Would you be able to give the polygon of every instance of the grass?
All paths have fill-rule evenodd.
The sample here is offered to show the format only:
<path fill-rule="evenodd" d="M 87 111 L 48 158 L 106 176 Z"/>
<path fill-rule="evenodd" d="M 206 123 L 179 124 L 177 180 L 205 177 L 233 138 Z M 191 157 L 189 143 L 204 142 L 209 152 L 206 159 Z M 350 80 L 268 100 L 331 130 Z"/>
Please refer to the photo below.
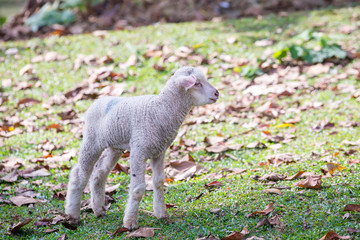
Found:
<path fill-rule="evenodd" d="M 296 139 L 282 145 L 277 151 L 270 148 L 260 150 L 246 149 L 228 152 L 239 160 L 224 156 L 220 160 L 200 163 L 214 173 L 225 167 L 249 169 L 245 174 L 220 179 L 223 185 L 210 192 L 203 186 L 212 180 L 201 180 L 201 176 L 188 181 L 170 184 L 166 191 L 166 202 L 178 206 L 169 210 L 171 223 L 155 219 L 145 211 L 152 211 L 152 192 L 147 192 L 140 206 L 139 226 L 157 228 L 154 239 L 195 239 L 212 233 L 221 238 L 233 231 L 240 231 L 247 224 L 251 235 L 268 239 L 319 239 L 331 229 L 341 235 L 349 235 L 346 228 L 359 228 L 359 214 L 351 213 L 349 218 L 343 220 L 345 204 L 360 203 L 359 164 L 349 165 L 350 160 L 359 158 L 359 151 L 347 157 L 344 153 L 352 147 L 342 144 L 343 140 L 357 141 L 360 137 L 360 130 L 355 127 L 345 128 L 338 124 L 343 121 L 360 121 L 359 109 L 360 103 L 347 93 L 343 94 L 330 90 L 335 86 L 342 84 L 354 85 L 357 90 L 360 86 L 358 80 L 352 75 L 332 84 L 325 90 L 299 90 L 293 96 L 276 98 L 276 102 L 286 110 L 310 102 L 318 101 L 324 104 L 323 108 L 308 110 L 295 114 L 288 111 L 274 119 L 260 118 L 261 122 L 271 125 L 266 129 L 274 135 L 278 133 L 288 133 L 289 128 L 274 127 L 299 114 L 302 120 L 293 128 Z M 322 30 L 334 42 L 359 49 L 360 30 L 347 35 L 339 31 L 340 26 L 359 24 L 360 7 L 293 13 L 283 17 L 272 15 L 266 16 L 261 19 L 247 18 L 232 21 L 171 24 L 160 24 L 128 31 L 111 32 L 102 39 L 89 34 L 64 37 L 55 36 L 44 39 L 34 39 L 27 41 L 4 42 L 0 46 L 0 50 L 17 47 L 19 57 L 7 56 L 1 51 L 0 55 L 6 59 L 0 65 L 0 80 L 11 78 L 13 82 L 28 81 L 27 76 L 19 76 L 20 69 L 30 63 L 31 58 L 39 54 L 54 51 L 67 56 L 67 60 L 55 62 L 43 62 L 32 64 L 42 86 L 14 92 L 12 88 L 3 88 L 2 94 L 7 94 L 10 100 L 2 104 L 10 110 L 0 113 L 0 120 L 15 114 L 24 120 L 37 115 L 36 131 L 22 134 L 3 139 L 4 145 L 0 150 L 0 160 L 11 156 L 27 161 L 43 156 L 36 146 L 47 139 L 62 145 L 65 149 L 55 150 L 55 156 L 67 149 L 78 148 L 81 140 L 72 134 L 68 125 L 64 126 L 64 132 L 57 133 L 53 130 L 45 130 L 46 125 L 62 122 L 56 114 L 69 107 L 75 109 L 80 119 L 93 100 L 81 100 L 74 104 L 54 106 L 48 111 L 40 104 L 20 110 L 16 108 L 17 101 L 25 97 L 32 97 L 47 102 L 48 97 L 66 92 L 88 77 L 87 70 L 91 67 L 83 65 L 78 71 L 73 71 L 73 64 L 78 54 L 101 56 L 111 55 L 116 63 L 125 62 L 130 55 L 137 54 L 140 59 L 137 65 L 129 68 L 128 72 L 135 71 L 138 76 L 130 76 L 125 79 L 125 90 L 136 86 L 136 92 L 124 92 L 124 96 L 158 93 L 173 70 L 185 63 L 177 62 L 167 64 L 164 72 L 159 72 L 151 68 L 158 59 L 141 57 L 147 49 L 146 44 L 161 45 L 165 44 L 173 49 L 186 45 L 190 47 L 201 44 L 195 51 L 206 58 L 215 52 L 253 61 L 262 57 L 267 50 L 274 52 L 288 43 L 293 36 L 307 29 Z M 129 182 L 129 176 L 124 174 L 110 174 L 110 183 L 123 183 L 113 197 L 117 200 L 109 209 L 105 218 L 97 219 L 92 212 L 81 212 L 82 223 L 74 232 L 60 225 L 51 226 L 58 232 L 48 234 L 44 233 L 45 227 L 25 226 L 19 234 L 12 236 L 4 235 L 9 226 L 26 218 L 38 219 L 55 216 L 54 210 L 63 211 L 63 201 L 52 198 L 53 192 L 45 183 L 67 183 L 69 170 L 53 169 L 50 177 L 21 180 L 14 184 L 0 183 L 1 195 L 5 200 L 16 194 L 16 189 L 21 187 L 32 189 L 40 194 L 39 199 L 45 199 L 46 203 L 17 207 L 4 203 L 0 204 L 0 235 L 4 239 L 55 239 L 65 232 L 68 239 L 108 239 L 111 232 L 121 225 L 127 193 L 126 188 Z M 293 186 L 294 181 L 279 181 L 274 186 L 288 186 L 280 196 L 267 194 L 263 191 L 270 186 L 253 179 L 273 171 L 290 176 L 301 170 L 321 174 L 321 169 L 326 168 L 324 156 L 334 156 L 335 152 L 339 154 L 331 160 L 347 168 L 332 178 L 323 179 L 323 186 L 320 190 L 302 189 Z M 204 145 L 203 137 L 218 135 L 231 136 L 230 140 L 242 144 L 259 141 L 271 146 L 264 138 L 258 128 L 246 135 L 238 135 L 249 129 L 243 126 L 255 120 L 248 118 L 239 118 L 239 124 L 233 124 L 228 120 L 232 116 L 226 116 L 226 122 L 195 125 L 191 126 L 185 138 L 195 140 L 198 146 Z M 230 106 L 242 92 L 231 95 L 231 89 L 221 83 L 222 77 L 237 78 L 237 72 L 221 69 L 220 64 L 207 65 L 211 77 L 209 82 L 220 88 L 221 97 L 220 102 Z M 261 217 L 245 218 L 245 214 L 264 209 L 269 202 L 274 202 L 274 210 L 269 216 L 278 214 L 285 225 L 283 232 L 273 227 L 266 226 L 255 228 Z M 287 152 L 301 157 L 296 163 L 286 165 L 261 167 L 257 164 L 265 161 L 268 155 Z M 332 73 L 306 78 L 310 86 L 327 76 L 332 77 L 346 71 L 348 66 L 334 65 Z M 334 128 L 315 133 L 312 128 L 324 119 L 336 124 Z M 253 42 L 262 39 L 272 39 L 276 42 L 268 48 L 256 47 Z M 253 103 L 254 109 L 266 102 L 271 96 L 262 96 Z M 191 153 L 195 160 L 211 154 L 201 150 Z M 233 36 L 238 38 L 237 44 L 229 44 L 226 39 Z M 204 196 L 197 200 L 187 201 L 190 197 L 195 197 L 203 192 Z M 212 208 L 221 208 L 221 214 L 210 213 Z M 41 178 L 45 184 L 38 186 L 32 182 Z M 330 105 L 335 102 L 340 102 L 337 109 Z M 322 157 L 313 157 L 312 152 L 320 153 Z M 67 164 L 71 166 L 76 161 L 76 157 Z M 121 72 L 116 65 L 114 72 Z M 115 239 L 124 239 L 124 234 Z M 173 145 L 180 145 L 177 139 Z M 88 198 L 90 194 L 85 194 L 84 199 Z M 195 64 L 190 59 L 189 64 Z"/>

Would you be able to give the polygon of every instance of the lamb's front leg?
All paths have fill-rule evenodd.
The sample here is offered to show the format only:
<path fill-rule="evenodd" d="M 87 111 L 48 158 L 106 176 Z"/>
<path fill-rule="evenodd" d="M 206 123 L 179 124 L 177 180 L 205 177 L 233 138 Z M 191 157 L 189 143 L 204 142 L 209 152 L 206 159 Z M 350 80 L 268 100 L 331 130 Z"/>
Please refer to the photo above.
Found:
<path fill-rule="evenodd" d="M 130 173 L 131 177 L 128 202 L 126 206 L 124 219 L 123 222 L 125 228 L 134 229 L 138 227 L 138 210 L 140 202 L 145 192 L 146 185 L 145 180 L 146 158 L 143 154 L 136 152 L 138 151 L 131 150 L 130 157 Z"/>
<path fill-rule="evenodd" d="M 152 178 L 154 191 L 153 198 L 153 205 L 154 215 L 158 218 L 164 218 L 168 217 L 168 216 L 165 203 L 164 188 L 164 181 L 165 177 L 164 170 L 164 155 L 166 154 L 161 154 L 159 157 L 151 159 L 152 173 Z"/>

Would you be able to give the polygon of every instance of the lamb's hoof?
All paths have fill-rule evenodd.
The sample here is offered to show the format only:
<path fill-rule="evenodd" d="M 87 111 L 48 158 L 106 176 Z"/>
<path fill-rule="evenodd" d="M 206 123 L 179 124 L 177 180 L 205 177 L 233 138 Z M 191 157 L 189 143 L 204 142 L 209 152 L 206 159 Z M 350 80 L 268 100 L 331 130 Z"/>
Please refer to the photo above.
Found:
<path fill-rule="evenodd" d="M 106 210 L 104 206 L 102 207 L 96 208 L 92 208 L 94 213 L 96 217 L 100 218 L 105 216 L 106 214 Z"/>
<path fill-rule="evenodd" d="M 167 211 L 158 212 L 154 211 L 154 213 L 153 213 L 156 218 L 161 219 L 165 219 L 169 218 L 169 216 L 167 212 Z"/>
<path fill-rule="evenodd" d="M 74 217 L 70 215 L 67 215 L 66 220 L 66 222 L 72 225 L 79 225 L 80 221 L 80 218 L 78 217 Z"/>
<path fill-rule="evenodd" d="M 106 212 L 104 211 L 94 211 L 94 213 L 97 218 L 101 218 L 105 216 L 106 214 Z"/>
<path fill-rule="evenodd" d="M 124 220 L 124 227 L 129 229 L 130 231 L 134 230 L 138 228 L 138 224 L 137 219 L 127 219 L 129 220 Z"/>

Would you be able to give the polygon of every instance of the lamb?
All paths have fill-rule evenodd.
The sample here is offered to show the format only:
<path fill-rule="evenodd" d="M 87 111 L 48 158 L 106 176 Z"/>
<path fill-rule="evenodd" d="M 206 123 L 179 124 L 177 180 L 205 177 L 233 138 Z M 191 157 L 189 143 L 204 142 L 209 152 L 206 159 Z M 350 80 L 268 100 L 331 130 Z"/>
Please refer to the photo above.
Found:
<path fill-rule="evenodd" d="M 207 81 L 205 76 L 199 69 L 192 67 L 182 67 L 168 80 L 164 88 L 159 95 L 149 95 L 130 97 L 104 97 L 97 100 L 92 104 L 86 113 L 85 124 L 78 162 L 71 170 L 65 206 L 65 212 L 73 223 L 78 223 L 80 216 L 80 202 L 83 191 L 90 177 L 91 203 L 92 208 L 97 218 L 105 215 L 104 203 L 105 199 L 105 185 L 107 177 L 122 154 L 124 150 L 130 151 L 130 180 L 129 197 L 127 202 L 123 221 L 124 227 L 131 229 L 138 228 L 138 210 L 139 204 L 145 192 L 145 175 L 146 161 L 150 158 L 154 191 L 153 206 L 154 215 L 158 218 L 168 218 L 165 202 L 163 187 L 165 175 L 164 170 L 164 156 L 166 151 L 176 137 L 179 128 L 193 106 L 199 106 L 216 102 L 220 93 Z"/>

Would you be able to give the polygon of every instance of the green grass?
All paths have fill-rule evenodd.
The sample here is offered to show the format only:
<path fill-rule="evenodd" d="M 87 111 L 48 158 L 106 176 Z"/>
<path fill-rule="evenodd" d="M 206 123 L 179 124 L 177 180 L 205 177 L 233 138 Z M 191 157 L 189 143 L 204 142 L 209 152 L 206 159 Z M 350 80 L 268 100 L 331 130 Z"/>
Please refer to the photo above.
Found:
<path fill-rule="evenodd" d="M 201 180 L 201 176 L 189 181 L 170 184 L 166 191 L 166 202 L 178 206 L 169 210 L 171 223 L 155 219 L 145 211 L 152 211 L 152 192 L 147 192 L 140 206 L 139 226 L 157 228 L 154 239 L 194 239 L 212 233 L 221 238 L 233 231 L 240 231 L 247 224 L 251 235 L 270 239 L 319 239 L 331 229 L 341 235 L 349 235 L 346 228 L 359 228 L 359 214 L 351 213 L 349 218 L 343 219 L 345 204 L 360 203 L 359 164 L 349 165 L 349 161 L 360 157 L 359 151 L 347 157 L 344 152 L 359 147 L 349 147 L 343 144 L 343 140 L 357 141 L 360 137 L 359 128 L 340 128 L 339 123 L 345 121 L 360 121 L 359 109 L 360 103 L 348 93 L 340 94 L 330 89 L 336 85 L 345 83 L 360 88 L 360 82 L 351 74 L 345 79 L 332 84 L 324 91 L 307 89 L 298 91 L 292 96 L 273 99 L 285 110 L 316 101 L 324 103 L 322 108 L 303 111 L 298 114 L 287 112 L 274 119 L 261 118 L 260 122 L 269 124 L 268 129 L 273 135 L 290 132 L 289 128 L 274 128 L 279 124 L 297 115 L 301 115 L 301 122 L 295 125 L 294 134 L 296 138 L 278 149 L 229 151 L 238 161 L 225 156 L 216 161 L 198 163 L 215 173 L 225 167 L 249 169 L 244 174 L 221 179 L 223 185 L 211 192 L 203 186 L 212 180 Z M 66 92 L 88 77 L 87 70 L 92 67 L 83 65 L 78 71 L 73 71 L 73 64 L 78 54 L 92 55 L 99 58 L 108 54 L 114 58 L 115 65 L 114 72 L 121 72 L 117 64 L 126 61 L 129 56 L 136 54 L 140 57 L 137 66 L 130 67 L 126 72 L 136 72 L 137 76 L 130 76 L 124 80 L 126 90 L 136 86 L 136 92 L 125 92 L 123 96 L 158 93 L 173 70 L 185 64 L 177 62 L 167 64 L 164 72 L 158 72 L 152 68 L 157 59 L 146 59 L 142 57 L 147 49 L 146 44 L 166 45 L 174 50 L 185 45 L 191 47 L 200 43 L 202 46 L 194 51 L 206 58 L 215 52 L 255 61 L 263 56 L 268 48 L 273 52 L 290 42 L 292 37 L 307 29 L 321 30 L 328 35 L 331 41 L 358 49 L 360 40 L 359 29 L 348 35 L 339 32 L 339 26 L 359 24 L 360 7 L 293 13 L 286 17 L 270 15 L 262 19 L 248 18 L 233 21 L 170 24 L 161 24 L 128 31 L 111 32 L 102 39 L 91 34 L 30 40 L 25 42 L 8 42 L 0 44 L 0 51 L 15 47 L 19 49 L 19 57 L 7 56 L 1 51 L 0 55 L 6 59 L 0 65 L 0 79 L 10 78 L 15 82 L 25 81 L 28 77 L 19 75 L 20 69 L 30 63 L 31 58 L 38 54 L 54 51 L 69 57 L 66 61 L 33 63 L 34 68 L 42 86 L 14 92 L 13 88 L 3 88 L 2 94 L 8 95 L 9 100 L 3 104 L 10 110 L 0 113 L 0 119 L 15 115 L 24 120 L 37 115 L 36 131 L 22 134 L 3 139 L 5 146 L 0 148 L 0 159 L 12 156 L 25 160 L 30 166 L 29 160 L 43 156 L 37 145 L 47 139 L 65 148 L 54 151 L 55 156 L 67 149 L 79 148 L 80 142 L 70 131 L 71 127 L 65 124 L 63 133 L 45 130 L 46 125 L 62 122 L 56 114 L 67 108 L 73 108 L 81 119 L 93 100 L 81 100 L 74 104 L 54 106 L 48 111 L 40 104 L 20 110 L 16 108 L 17 102 L 24 97 L 33 97 L 46 103 L 49 97 Z M 82 223 L 77 230 L 71 231 L 59 224 L 51 227 L 60 231 L 50 234 L 43 233 L 47 227 L 36 227 L 31 224 L 24 227 L 20 234 L 13 236 L 5 235 L 7 227 L 28 217 L 36 220 L 55 216 L 54 210 L 63 211 L 63 201 L 53 199 L 53 192 L 45 184 L 67 182 L 68 170 L 54 169 L 50 177 L 42 178 L 44 183 L 39 186 L 32 183 L 36 178 L 11 184 L 0 183 L 1 195 L 5 200 L 16 194 L 15 190 L 20 187 L 30 188 L 41 194 L 38 198 L 48 200 L 30 207 L 0 204 L 0 235 L 4 239 L 55 239 L 65 232 L 68 239 L 109 239 L 108 235 L 121 225 L 127 193 L 126 188 L 129 182 L 129 176 L 122 174 L 110 174 L 111 183 L 123 183 L 114 196 L 116 200 L 109 209 L 105 218 L 97 219 L 92 212 L 81 212 Z M 291 187 L 282 191 L 282 196 L 269 195 L 263 191 L 271 186 L 253 179 L 256 175 L 261 176 L 267 173 L 276 172 L 290 176 L 301 170 L 321 174 L 321 169 L 326 167 L 324 157 L 339 152 L 332 160 L 347 168 L 332 178 L 323 179 L 323 187 L 318 190 L 301 189 L 293 186 L 294 181 L 281 181 L 274 184 Z M 245 135 L 238 135 L 249 129 L 242 126 L 255 120 L 249 118 L 239 118 L 239 124 L 232 124 L 229 120 L 231 116 L 226 114 L 226 121 L 222 122 L 191 126 L 185 138 L 195 140 L 198 146 L 204 145 L 203 137 L 219 135 L 231 136 L 230 140 L 242 144 L 258 141 L 271 145 L 262 135 L 259 128 Z M 219 104 L 231 105 L 242 92 L 231 95 L 231 88 L 222 85 L 221 78 L 226 77 L 235 80 L 238 74 L 229 70 L 223 71 L 220 64 L 207 65 L 213 86 L 221 87 Z M 245 218 L 245 214 L 264 209 L 269 202 L 274 202 L 274 210 L 269 216 L 278 214 L 285 225 L 284 232 L 272 227 L 254 228 L 261 217 Z M 266 161 L 268 155 L 287 152 L 300 156 L 300 161 L 287 165 L 259 167 L 258 163 Z M 311 129 L 324 119 L 337 124 L 332 128 L 316 133 Z M 266 48 L 253 46 L 254 40 L 273 39 L 276 43 Z M 311 86 L 324 77 L 333 77 L 337 75 L 329 73 L 306 79 Z M 269 100 L 270 96 L 262 96 L 252 104 L 254 109 Z M 191 153 L 195 160 L 211 154 L 201 150 Z M 238 38 L 237 44 L 228 44 L 226 39 L 232 35 Z M 348 66 L 335 65 L 332 69 L 336 69 L 340 73 L 345 72 Z M 222 212 L 219 216 L 209 211 L 214 208 L 221 208 Z M 206 194 L 193 202 L 186 199 L 197 196 L 202 192 Z M 332 108 L 330 102 L 340 102 L 339 108 Z M 320 153 L 322 157 L 313 157 L 312 152 Z M 310 228 L 304 229 L 304 220 Z M 76 158 L 67 164 L 74 165 Z M 177 139 L 173 145 L 180 145 Z M 90 194 L 85 194 L 84 199 L 88 198 Z M 125 234 L 116 238 L 123 239 Z M 10 185 L 11 191 L 5 190 Z M 335 135 L 329 134 L 337 130 Z"/>

